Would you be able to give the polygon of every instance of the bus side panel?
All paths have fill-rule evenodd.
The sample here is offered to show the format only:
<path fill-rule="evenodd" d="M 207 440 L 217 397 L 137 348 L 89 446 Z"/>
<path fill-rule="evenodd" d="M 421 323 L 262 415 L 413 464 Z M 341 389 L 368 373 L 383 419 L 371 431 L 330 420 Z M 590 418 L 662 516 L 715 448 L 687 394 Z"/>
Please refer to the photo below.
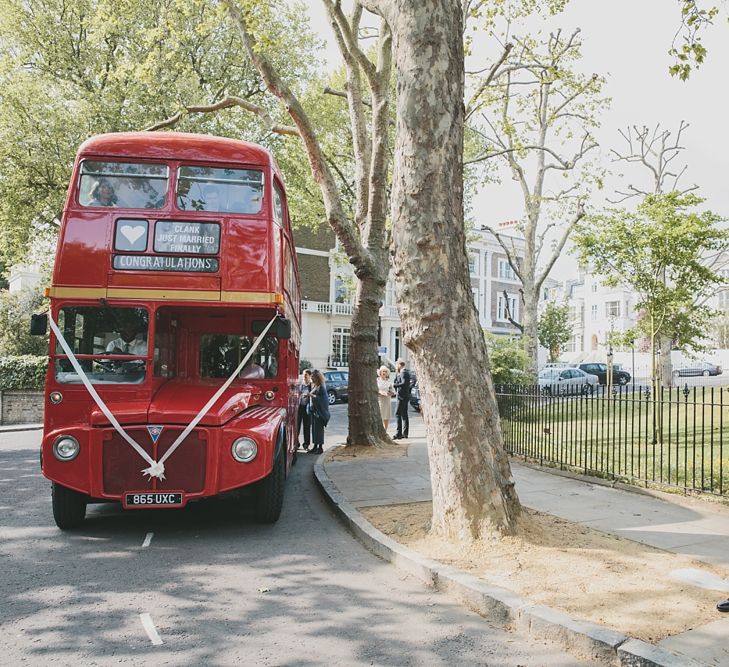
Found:
<path fill-rule="evenodd" d="M 222 289 L 236 291 L 255 291 L 270 292 L 274 288 L 270 281 L 272 261 L 268 254 L 268 223 L 264 220 L 235 219 L 229 221 L 224 244 L 221 248 L 222 268 Z"/>
<path fill-rule="evenodd" d="M 53 285 L 75 285 L 89 287 L 105 287 L 109 268 L 109 250 L 111 242 L 111 223 L 107 214 L 94 212 L 79 212 L 69 213 L 63 225 L 63 235 L 59 242 L 59 246 L 63 251 L 57 253 L 53 281 Z"/>

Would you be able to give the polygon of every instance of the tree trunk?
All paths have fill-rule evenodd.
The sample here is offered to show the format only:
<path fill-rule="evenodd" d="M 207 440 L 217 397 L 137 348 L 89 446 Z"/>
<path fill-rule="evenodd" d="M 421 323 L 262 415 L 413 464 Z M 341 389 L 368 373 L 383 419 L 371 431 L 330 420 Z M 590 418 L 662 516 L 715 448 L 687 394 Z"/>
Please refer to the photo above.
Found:
<path fill-rule="evenodd" d="M 523 335 L 523 344 L 527 357 L 528 368 L 525 370 L 535 379 L 538 373 L 538 352 L 539 348 L 538 327 L 538 301 L 535 291 L 529 288 L 530 285 L 534 285 L 533 271 L 531 276 L 527 275 L 524 276 L 525 282 L 523 286 L 523 313 L 522 317 Z"/>
<path fill-rule="evenodd" d="M 389 440 L 381 419 L 376 383 L 378 362 L 377 347 L 378 319 L 380 303 L 384 290 L 384 282 L 380 279 L 366 278 L 358 281 L 351 329 L 350 350 L 350 365 L 348 397 L 348 411 L 349 429 L 347 445 L 378 445 Z"/>
<path fill-rule="evenodd" d="M 384 9 L 390 22 L 397 76 L 397 120 L 392 203 L 395 278 L 405 343 L 412 352 L 418 374 L 427 436 L 433 495 L 432 532 L 451 540 L 466 542 L 495 533 L 513 533 L 521 510 L 503 443 L 484 339 L 470 287 L 463 218 L 463 189 L 462 166 L 464 108 L 463 103 L 464 65 L 460 1 L 452 0 L 402 0 Z"/>
<path fill-rule="evenodd" d="M 659 336 L 660 354 L 660 367 L 659 371 L 663 386 L 670 387 L 674 384 L 672 360 L 671 361 L 672 342 L 673 342 L 671 337 L 663 336 Z"/>

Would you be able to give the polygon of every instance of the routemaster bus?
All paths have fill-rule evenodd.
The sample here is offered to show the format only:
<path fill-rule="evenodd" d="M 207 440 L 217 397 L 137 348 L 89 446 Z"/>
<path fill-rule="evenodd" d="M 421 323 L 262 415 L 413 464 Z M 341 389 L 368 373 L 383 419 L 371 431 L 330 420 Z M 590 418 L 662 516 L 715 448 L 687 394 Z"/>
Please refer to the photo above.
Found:
<path fill-rule="evenodd" d="M 251 143 L 217 137 L 169 132 L 109 133 L 89 138 L 78 151 L 62 217 L 47 312 L 33 317 L 33 333 L 41 334 L 50 326 L 50 356 L 46 383 L 41 468 L 52 485 L 52 507 L 56 524 L 63 529 L 78 526 L 85 518 L 87 503 L 117 501 L 124 509 L 185 507 L 186 503 L 231 492 L 263 522 L 276 522 L 281 510 L 285 480 L 295 459 L 298 363 L 301 334 L 298 272 L 284 186 L 276 162 L 268 151 Z"/>

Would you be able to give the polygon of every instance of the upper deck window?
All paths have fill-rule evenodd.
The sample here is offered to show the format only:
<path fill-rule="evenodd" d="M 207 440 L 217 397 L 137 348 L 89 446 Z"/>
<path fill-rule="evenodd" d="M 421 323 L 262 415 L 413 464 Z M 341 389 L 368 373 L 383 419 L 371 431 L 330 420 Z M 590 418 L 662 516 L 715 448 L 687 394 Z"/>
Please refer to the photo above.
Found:
<path fill-rule="evenodd" d="M 278 184 L 274 182 L 273 203 L 274 220 L 278 225 L 283 225 L 283 198 L 280 191 Z"/>
<path fill-rule="evenodd" d="M 95 207 L 115 207 L 129 209 L 158 209 L 164 205 L 168 186 L 168 169 L 166 165 L 146 163 L 108 162 L 85 160 L 81 163 L 79 190 L 79 201 L 82 206 Z"/>
<path fill-rule="evenodd" d="M 180 166 L 177 183 L 177 203 L 179 208 L 183 210 L 256 214 L 261 211 L 263 198 L 263 171 L 252 170 L 189 166 Z"/>

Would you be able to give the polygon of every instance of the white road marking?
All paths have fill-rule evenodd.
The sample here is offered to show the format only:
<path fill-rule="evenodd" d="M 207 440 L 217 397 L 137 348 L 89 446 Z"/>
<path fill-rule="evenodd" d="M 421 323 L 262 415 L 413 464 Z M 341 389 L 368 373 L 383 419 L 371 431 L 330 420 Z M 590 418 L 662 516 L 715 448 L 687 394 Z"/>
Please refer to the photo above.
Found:
<path fill-rule="evenodd" d="M 151 617 L 149 613 L 141 613 L 140 617 L 143 627 L 147 634 L 153 645 L 162 645 L 163 643 L 155 627 Z"/>
<path fill-rule="evenodd" d="M 147 533 L 142 545 L 142 548 L 146 548 L 146 547 L 150 546 L 151 541 L 154 534 L 153 532 L 148 532 L 150 533 Z"/>

